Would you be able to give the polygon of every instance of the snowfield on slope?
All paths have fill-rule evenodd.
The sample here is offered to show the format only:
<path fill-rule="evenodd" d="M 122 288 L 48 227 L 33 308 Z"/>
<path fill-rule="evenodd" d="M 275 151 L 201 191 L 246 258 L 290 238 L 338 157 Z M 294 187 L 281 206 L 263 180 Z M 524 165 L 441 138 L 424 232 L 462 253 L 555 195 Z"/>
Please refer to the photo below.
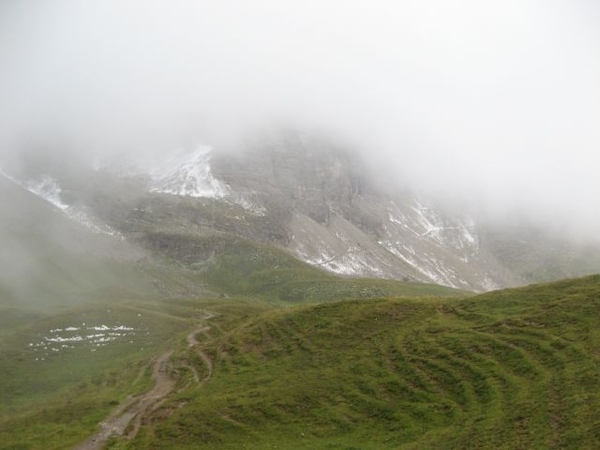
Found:
<path fill-rule="evenodd" d="M 175 195 L 197 197 L 224 198 L 229 192 L 229 187 L 212 176 L 210 165 L 210 156 L 212 147 L 200 144 L 194 150 L 190 151 L 183 149 L 179 149 L 165 158 L 156 162 L 149 170 L 149 174 L 152 179 L 152 185 L 149 191 Z"/>

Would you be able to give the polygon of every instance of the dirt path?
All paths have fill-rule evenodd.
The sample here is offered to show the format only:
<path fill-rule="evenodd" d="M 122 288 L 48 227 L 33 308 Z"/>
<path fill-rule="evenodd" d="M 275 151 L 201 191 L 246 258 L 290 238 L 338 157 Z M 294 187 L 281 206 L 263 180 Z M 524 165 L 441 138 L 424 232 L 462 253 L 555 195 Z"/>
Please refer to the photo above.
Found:
<path fill-rule="evenodd" d="M 100 450 L 108 439 L 115 435 L 122 436 L 133 419 L 134 427 L 127 437 L 134 437 L 139 429 L 143 416 L 157 408 L 164 399 L 173 389 L 175 385 L 175 381 L 169 377 L 167 370 L 168 362 L 172 352 L 167 352 L 159 357 L 153 364 L 153 377 L 155 384 L 151 390 L 139 396 L 130 399 L 118 408 L 104 421 L 100 425 L 100 431 L 84 442 L 75 447 L 74 450 Z"/>
<path fill-rule="evenodd" d="M 213 369 L 213 363 L 211 358 L 201 349 L 197 349 L 197 353 L 207 367 L 207 374 L 201 381 L 195 368 L 191 368 L 194 374 L 195 381 L 203 383 L 207 381 L 212 377 Z M 211 327 L 205 326 L 194 331 L 187 336 L 187 341 L 190 347 L 198 345 L 197 334 L 204 333 L 210 329 Z"/>
<path fill-rule="evenodd" d="M 123 436 L 127 428 L 133 423 L 133 427 L 127 435 L 128 440 L 134 438 L 137 434 L 144 418 L 158 408 L 175 387 L 176 381 L 168 375 L 168 365 L 172 352 L 168 351 L 154 361 L 152 378 L 156 382 L 151 390 L 138 396 L 130 398 L 116 409 L 109 417 L 100 424 L 100 430 L 84 442 L 77 446 L 72 450 L 101 450 L 108 439 L 114 436 Z M 197 353 L 207 367 L 207 375 L 201 380 L 196 369 L 190 366 L 196 382 L 203 383 L 207 381 L 212 377 L 213 369 L 212 359 L 201 349 L 197 349 Z M 209 330 L 209 326 L 204 326 L 195 330 L 187 336 L 187 341 L 190 347 L 198 346 L 197 336 Z M 208 314 L 204 319 L 209 319 L 213 314 Z"/>

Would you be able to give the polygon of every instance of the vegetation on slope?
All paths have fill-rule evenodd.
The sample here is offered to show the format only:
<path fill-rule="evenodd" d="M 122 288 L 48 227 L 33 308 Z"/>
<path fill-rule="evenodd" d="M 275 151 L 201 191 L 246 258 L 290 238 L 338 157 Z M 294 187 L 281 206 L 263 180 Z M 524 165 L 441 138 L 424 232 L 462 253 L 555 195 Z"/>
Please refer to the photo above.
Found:
<path fill-rule="evenodd" d="M 232 327 L 223 316 L 212 319 L 220 330 L 207 345 L 215 359 L 215 371 L 210 383 L 183 391 L 164 408 L 173 414 L 147 428 L 132 443 L 114 443 L 114 448 L 148 449 L 236 448 L 337 448 L 341 449 L 360 448 L 597 448 L 600 442 L 600 383 L 599 370 L 600 326 L 600 276 L 498 292 L 467 299 L 386 299 L 343 302 L 267 312 L 258 317 L 250 317 Z"/>

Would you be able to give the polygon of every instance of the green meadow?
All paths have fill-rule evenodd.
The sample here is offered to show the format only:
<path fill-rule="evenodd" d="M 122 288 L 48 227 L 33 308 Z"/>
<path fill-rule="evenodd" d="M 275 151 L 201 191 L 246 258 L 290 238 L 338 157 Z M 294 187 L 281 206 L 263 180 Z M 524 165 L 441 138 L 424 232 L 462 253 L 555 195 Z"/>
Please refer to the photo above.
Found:
<path fill-rule="evenodd" d="M 269 246 L 226 244 L 219 257 L 202 267 L 170 262 L 152 271 L 171 292 L 178 283 L 197 284 L 199 296 L 128 296 L 121 294 L 108 298 L 99 298 L 47 311 L 3 305 L 0 341 L 0 449 L 70 449 L 97 431 L 100 422 L 129 399 L 152 389 L 152 361 L 169 351 L 168 375 L 176 386 L 155 409 L 144 416 L 136 436 L 114 436 L 105 443 L 107 449 L 380 449 L 499 448 L 596 449 L 600 444 L 600 275 L 475 295 L 437 286 L 378 280 L 361 280 L 335 277 L 305 265 Z M 190 346 L 189 335 L 198 329 L 197 344 L 212 366 Z"/>
<path fill-rule="evenodd" d="M 147 449 L 238 448 L 332 449 L 513 448 L 597 448 L 600 443 L 600 323 L 600 277 L 593 277 L 503 291 L 463 299 L 421 298 L 391 298 L 348 301 L 267 311 L 231 321 L 225 313 L 212 319 L 213 330 L 205 345 L 215 359 L 215 372 L 209 383 L 180 392 L 163 407 L 172 411 L 165 419 L 143 429 L 134 442 L 116 443 L 113 448 Z M 172 405 L 177 403 L 186 405 L 176 410 Z"/>

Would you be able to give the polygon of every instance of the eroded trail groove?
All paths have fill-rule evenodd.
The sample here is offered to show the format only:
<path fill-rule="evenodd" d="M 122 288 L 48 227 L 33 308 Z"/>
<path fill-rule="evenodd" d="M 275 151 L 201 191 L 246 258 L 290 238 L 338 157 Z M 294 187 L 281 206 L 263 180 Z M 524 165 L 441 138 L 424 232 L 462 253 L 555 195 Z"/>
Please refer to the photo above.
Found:
<path fill-rule="evenodd" d="M 120 406 L 104 421 L 100 424 L 100 431 L 84 442 L 75 447 L 75 450 L 99 450 L 109 438 L 115 435 L 122 436 L 131 422 L 134 421 L 134 428 L 129 434 L 132 438 L 137 433 L 143 416 L 157 408 L 164 399 L 173 389 L 175 385 L 175 381 L 167 374 L 168 363 L 172 352 L 170 351 L 160 356 L 153 364 L 153 377 L 155 384 L 151 390 L 145 393 L 131 399 Z"/>
<path fill-rule="evenodd" d="M 197 349 L 198 356 L 202 359 L 205 364 L 207 368 L 207 373 L 205 377 L 201 379 L 196 371 L 192 368 L 194 374 L 194 378 L 196 382 L 205 382 L 209 380 L 212 376 L 213 370 L 213 363 L 210 357 L 201 349 Z M 198 329 L 189 334 L 187 338 L 188 343 L 191 348 L 199 344 L 197 337 L 199 333 L 204 333 L 210 329 L 210 327 L 206 326 Z"/>
<path fill-rule="evenodd" d="M 152 376 L 155 383 L 152 389 L 145 393 L 131 398 L 118 407 L 109 417 L 100 424 L 100 430 L 81 444 L 77 445 L 73 450 L 101 450 L 108 439 L 114 436 L 124 436 L 128 439 L 133 439 L 137 434 L 144 419 L 157 409 L 174 389 L 177 381 L 168 374 L 169 362 L 173 352 L 169 351 L 163 354 L 153 362 L 153 372 Z M 194 380 L 198 383 L 204 383 L 211 378 L 213 371 L 213 360 L 202 350 L 197 348 L 197 353 L 207 367 L 207 374 L 201 379 L 196 368 L 188 367 L 193 371 Z M 196 347 L 199 343 L 196 336 L 210 330 L 209 326 L 201 326 L 187 336 L 188 347 Z M 205 320 L 213 316 L 208 314 Z M 124 434 L 129 428 L 129 433 Z"/>

